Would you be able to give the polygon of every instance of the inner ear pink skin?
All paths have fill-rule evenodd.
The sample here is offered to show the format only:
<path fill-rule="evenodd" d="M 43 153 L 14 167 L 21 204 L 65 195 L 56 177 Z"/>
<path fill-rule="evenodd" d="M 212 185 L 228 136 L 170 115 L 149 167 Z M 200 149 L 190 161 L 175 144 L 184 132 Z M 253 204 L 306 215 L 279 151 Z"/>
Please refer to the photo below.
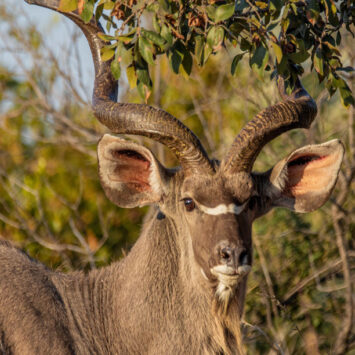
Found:
<path fill-rule="evenodd" d="M 128 188 L 134 190 L 141 192 L 150 190 L 149 175 L 150 177 L 150 162 L 143 156 L 136 152 L 128 150 L 123 150 L 121 151 L 112 151 L 111 153 L 114 157 L 116 162 L 114 170 L 114 174 L 110 174 L 110 179 L 119 182 L 125 183 Z"/>
<path fill-rule="evenodd" d="M 295 197 L 306 193 L 311 190 L 314 191 L 323 190 L 329 185 L 329 168 L 331 168 L 336 159 L 336 155 L 334 154 L 323 156 L 308 154 L 310 155 L 303 155 L 294 157 L 287 165 L 288 181 L 285 191 L 286 194 Z"/>

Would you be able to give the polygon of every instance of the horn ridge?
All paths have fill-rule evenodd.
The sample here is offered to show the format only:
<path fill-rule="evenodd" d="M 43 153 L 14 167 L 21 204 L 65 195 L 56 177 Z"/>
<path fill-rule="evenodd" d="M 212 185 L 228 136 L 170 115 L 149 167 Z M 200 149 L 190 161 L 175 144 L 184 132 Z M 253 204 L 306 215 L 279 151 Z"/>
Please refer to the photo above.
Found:
<path fill-rule="evenodd" d="M 284 89 L 284 83 L 283 79 L 279 79 L 278 86 L 283 101 L 264 109 L 245 125 L 235 139 L 230 149 L 222 163 L 224 171 L 235 173 L 240 172 L 251 172 L 254 163 L 262 148 L 269 142 L 286 131 L 297 128 L 309 128 L 315 117 L 317 112 L 317 107 L 315 102 L 302 86 L 299 80 L 297 80 L 295 88 L 290 96 L 286 95 Z"/>
<path fill-rule="evenodd" d="M 118 82 L 113 76 L 110 69 L 111 61 L 101 61 L 100 50 L 106 43 L 98 37 L 98 33 L 104 32 L 101 26 L 92 19 L 89 23 L 85 24 L 76 12 L 66 13 L 60 11 L 59 6 L 60 0 L 25 0 L 28 4 L 33 4 L 45 7 L 61 13 L 72 20 L 80 27 L 88 41 L 94 62 L 95 72 L 95 79 L 92 103 L 94 113 L 98 120 L 115 133 L 130 134 L 145 136 L 153 139 L 167 146 L 177 157 L 186 175 L 193 173 L 204 174 L 214 174 L 214 167 L 201 143 L 194 133 L 180 121 L 166 111 L 143 104 L 117 103 L 117 94 Z"/>

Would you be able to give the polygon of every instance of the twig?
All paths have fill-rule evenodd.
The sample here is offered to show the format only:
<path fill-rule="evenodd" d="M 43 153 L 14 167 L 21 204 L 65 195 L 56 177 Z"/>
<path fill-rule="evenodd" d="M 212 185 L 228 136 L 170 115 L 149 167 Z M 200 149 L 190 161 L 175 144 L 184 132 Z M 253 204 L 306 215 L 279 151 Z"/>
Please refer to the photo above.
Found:
<path fill-rule="evenodd" d="M 285 295 L 282 302 L 283 304 L 287 303 L 290 299 L 292 297 L 297 293 L 303 290 L 304 286 L 305 287 L 311 282 L 322 274 L 323 274 L 337 268 L 341 265 L 342 261 L 343 260 L 339 259 L 329 263 L 311 275 L 304 279 L 295 286 L 285 294 Z"/>
<path fill-rule="evenodd" d="M 349 261 L 347 255 L 347 251 L 345 238 L 344 227 L 341 223 L 340 219 L 337 215 L 337 209 L 334 204 L 332 207 L 332 215 L 333 223 L 336 235 L 337 244 L 339 252 L 341 259 L 344 278 L 344 284 L 346 285 L 345 294 L 345 300 L 346 300 L 342 324 L 336 338 L 336 340 L 333 351 L 334 355 L 341 355 L 345 353 L 347 349 L 347 340 L 350 334 L 352 326 L 354 321 L 353 317 L 354 313 L 353 294 L 352 288 L 351 275 Z"/>
<path fill-rule="evenodd" d="M 92 250 L 88 244 L 85 239 L 75 225 L 74 221 L 71 218 L 69 221 L 69 224 L 71 228 L 73 233 L 83 247 L 86 251 L 86 256 L 87 254 L 90 263 L 91 269 L 95 269 L 96 268 L 95 261 Z"/>
<path fill-rule="evenodd" d="M 284 351 L 282 349 L 277 343 L 272 341 L 268 335 L 259 327 L 251 324 L 245 321 L 241 321 L 243 327 L 244 326 L 251 328 L 254 331 L 256 331 L 260 333 L 266 340 L 272 348 L 282 355 L 285 355 Z"/>

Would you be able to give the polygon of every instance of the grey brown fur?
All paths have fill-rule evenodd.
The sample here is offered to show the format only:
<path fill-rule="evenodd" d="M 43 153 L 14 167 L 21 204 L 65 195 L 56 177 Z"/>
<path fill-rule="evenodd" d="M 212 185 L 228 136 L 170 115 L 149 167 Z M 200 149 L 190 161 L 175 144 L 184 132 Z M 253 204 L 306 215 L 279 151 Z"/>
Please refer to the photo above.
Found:
<path fill-rule="evenodd" d="M 183 256 L 175 238 L 175 227 L 168 218 L 158 219 L 156 210 L 152 219 L 147 221 L 143 233 L 128 256 L 122 261 L 105 268 L 85 274 L 80 272 L 67 275 L 49 270 L 6 242 L 0 242 L 0 325 L 3 336 L 0 348 L 6 354 L 174 354 L 178 353 L 189 354 L 209 354 L 218 353 L 218 345 L 213 342 L 214 317 L 209 310 L 213 290 L 207 285 L 202 284 L 196 287 L 192 279 L 191 270 L 181 270 L 181 264 L 188 264 L 189 255 Z"/>
<path fill-rule="evenodd" d="M 166 144 L 178 157 L 182 169 L 168 169 L 161 165 L 150 150 L 142 146 L 111 135 L 104 135 L 98 145 L 99 172 L 101 183 L 108 198 L 120 207 L 132 207 L 140 205 L 153 205 L 142 229 L 141 235 L 129 254 L 121 261 L 104 268 L 87 273 L 79 272 L 64 274 L 50 270 L 4 241 L 0 241 L 0 354 L 217 354 L 244 354 L 240 330 L 248 274 L 252 264 L 251 226 L 254 220 L 276 206 L 282 206 L 300 212 L 308 212 L 320 207 L 328 199 L 336 181 L 344 151 L 341 141 L 335 140 L 323 144 L 306 146 L 293 152 L 267 172 L 261 174 L 251 173 L 252 165 L 261 148 L 271 139 L 288 129 L 309 126 L 316 113 L 315 103 L 299 83 L 291 97 L 284 97 L 284 102 L 273 106 L 260 113 L 238 136 L 226 158 L 221 162 L 210 160 L 196 136 L 178 120 L 166 112 L 149 106 L 116 103 L 115 82 L 109 70 L 109 62 L 102 62 L 99 53 L 103 43 L 97 35 L 101 28 L 93 22 L 85 25 L 76 13 L 65 14 L 83 30 L 93 54 L 96 75 L 93 99 L 93 110 L 98 119 L 114 132 L 144 135 Z M 58 11 L 59 0 L 27 0 L 32 3 Z"/>

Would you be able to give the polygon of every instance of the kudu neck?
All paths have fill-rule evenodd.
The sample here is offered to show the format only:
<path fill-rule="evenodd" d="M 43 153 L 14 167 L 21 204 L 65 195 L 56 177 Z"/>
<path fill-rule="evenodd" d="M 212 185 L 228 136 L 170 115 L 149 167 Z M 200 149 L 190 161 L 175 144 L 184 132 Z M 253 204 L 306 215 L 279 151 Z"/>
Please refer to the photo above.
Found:
<path fill-rule="evenodd" d="M 164 217 L 157 211 L 147 218 L 141 235 L 126 258 L 107 267 L 92 271 L 86 275 L 79 273 L 64 275 L 55 281 L 66 307 L 73 332 L 78 344 L 92 344 L 92 349 L 99 349 L 99 353 L 145 353 L 148 347 L 156 350 L 156 354 L 165 353 L 174 353 L 178 348 L 184 353 L 218 354 L 223 344 L 229 343 L 224 338 L 226 333 L 224 327 L 225 320 L 220 320 L 213 312 L 213 290 L 207 283 L 199 273 L 195 265 L 188 236 L 182 235 L 183 229 L 179 228 L 172 218 Z M 104 334 L 105 341 L 98 344 L 96 334 Z M 176 332 L 177 326 L 180 330 L 177 337 L 172 337 Z M 226 350 L 226 354 L 232 353 Z"/>
<path fill-rule="evenodd" d="M 163 283 L 167 284 L 170 280 L 174 280 L 174 284 L 179 283 L 183 284 L 185 288 L 190 287 L 197 290 L 201 280 L 204 280 L 202 275 L 198 270 L 193 254 L 191 239 L 182 225 L 173 218 L 165 215 L 159 209 L 153 209 L 145 220 L 142 233 L 128 255 L 119 265 L 120 275 L 131 275 L 129 283 L 134 282 L 133 279 L 137 280 L 136 282 L 141 284 L 149 280 L 154 284 Z"/>

